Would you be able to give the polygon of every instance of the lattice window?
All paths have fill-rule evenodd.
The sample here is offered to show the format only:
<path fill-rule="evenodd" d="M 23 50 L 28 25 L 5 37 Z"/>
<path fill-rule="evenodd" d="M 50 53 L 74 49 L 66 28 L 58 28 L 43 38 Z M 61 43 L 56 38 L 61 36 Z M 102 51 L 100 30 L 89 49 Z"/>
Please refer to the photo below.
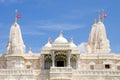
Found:
<path fill-rule="evenodd" d="M 110 65 L 109 64 L 105 64 L 105 69 L 110 69 Z"/>
<path fill-rule="evenodd" d="M 90 65 L 90 69 L 93 70 L 94 70 L 94 65 Z"/>
<path fill-rule="evenodd" d="M 120 70 L 120 66 L 117 66 L 117 70 Z"/>

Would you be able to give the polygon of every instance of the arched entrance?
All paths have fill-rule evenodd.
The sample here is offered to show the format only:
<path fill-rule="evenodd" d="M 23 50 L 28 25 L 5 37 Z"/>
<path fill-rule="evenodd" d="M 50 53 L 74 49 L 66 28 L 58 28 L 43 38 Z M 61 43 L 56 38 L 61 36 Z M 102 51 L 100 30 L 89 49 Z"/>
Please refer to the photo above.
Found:
<path fill-rule="evenodd" d="M 72 55 L 70 60 L 71 62 L 71 67 L 74 69 L 76 69 L 77 63 L 77 59 L 76 61 L 77 57 L 76 55 Z"/>
<path fill-rule="evenodd" d="M 55 56 L 55 66 L 58 67 L 66 67 L 67 65 L 67 59 L 66 61 L 67 57 L 67 56 L 63 54 L 59 54 Z"/>
<path fill-rule="evenodd" d="M 49 55 L 45 55 L 45 69 L 50 69 L 51 65 L 52 67 L 52 63 L 51 56 Z"/>

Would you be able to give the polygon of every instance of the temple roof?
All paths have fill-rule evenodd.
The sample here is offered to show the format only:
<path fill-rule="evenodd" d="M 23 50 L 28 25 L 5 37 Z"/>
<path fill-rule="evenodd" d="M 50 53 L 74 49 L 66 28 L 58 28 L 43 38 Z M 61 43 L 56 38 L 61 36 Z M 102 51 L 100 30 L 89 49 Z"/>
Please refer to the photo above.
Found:
<path fill-rule="evenodd" d="M 56 38 L 54 42 L 55 44 L 59 44 L 68 43 L 67 39 L 63 37 L 63 35 L 64 34 L 60 33 L 59 37 Z"/>

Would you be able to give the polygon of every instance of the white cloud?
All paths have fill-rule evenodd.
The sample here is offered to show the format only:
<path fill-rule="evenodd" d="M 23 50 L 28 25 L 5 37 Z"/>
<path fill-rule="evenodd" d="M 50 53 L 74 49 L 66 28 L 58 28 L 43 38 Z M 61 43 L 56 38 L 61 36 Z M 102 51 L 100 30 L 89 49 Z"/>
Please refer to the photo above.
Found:
<path fill-rule="evenodd" d="M 22 0 L 0 0 L 0 3 L 5 4 L 9 4 L 13 3 L 22 2 Z"/>
<path fill-rule="evenodd" d="M 80 25 L 68 24 L 59 24 L 61 23 L 57 24 L 56 23 L 54 24 L 39 24 L 38 23 L 37 28 L 47 29 L 52 30 L 73 30 L 78 29 L 84 27 L 84 25 Z"/>
<path fill-rule="evenodd" d="M 73 9 L 69 10 L 65 13 L 61 15 L 61 17 L 68 20 L 73 20 L 80 19 L 83 20 L 81 19 L 85 20 L 83 18 L 87 16 L 89 16 L 93 14 L 95 14 L 96 10 L 97 12 L 96 8 L 76 8 L 78 9 Z"/>
<path fill-rule="evenodd" d="M 0 0 L 1 3 L 2 1 L 2 3 L 6 1 L 4 0 Z"/>
<path fill-rule="evenodd" d="M 23 32 L 24 35 L 45 35 L 45 33 L 41 32 L 37 32 L 31 31 L 33 32 Z"/>
<path fill-rule="evenodd" d="M 86 42 L 81 42 L 78 46 L 79 51 L 82 53 L 86 52 L 85 51 L 85 46 Z"/>

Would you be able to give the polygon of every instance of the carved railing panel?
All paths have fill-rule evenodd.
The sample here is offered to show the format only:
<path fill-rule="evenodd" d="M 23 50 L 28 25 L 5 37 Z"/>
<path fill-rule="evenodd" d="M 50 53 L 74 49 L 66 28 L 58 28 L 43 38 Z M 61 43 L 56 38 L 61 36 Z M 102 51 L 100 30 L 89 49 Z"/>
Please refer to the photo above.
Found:
<path fill-rule="evenodd" d="M 59 79 L 65 79 L 70 80 L 72 77 L 72 68 L 70 67 L 52 67 L 50 70 L 50 80 Z"/>
<path fill-rule="evenodd" d="M 33 70 L 25 69 L 19 69 L 21 70 L 17 69 L 0 69 L 0 76 L 3 75 L 33 75 L 33 73 L 34 75 Z"/>
<path fill-rule="evenodd" d="M 74 70 L 73 73 L 75 75 L 85 75 L 89 76 L 93 75 L 93 76 L 97 75 L 106 76 L 120 76 L 120 71 L 116 70 Z"/>

